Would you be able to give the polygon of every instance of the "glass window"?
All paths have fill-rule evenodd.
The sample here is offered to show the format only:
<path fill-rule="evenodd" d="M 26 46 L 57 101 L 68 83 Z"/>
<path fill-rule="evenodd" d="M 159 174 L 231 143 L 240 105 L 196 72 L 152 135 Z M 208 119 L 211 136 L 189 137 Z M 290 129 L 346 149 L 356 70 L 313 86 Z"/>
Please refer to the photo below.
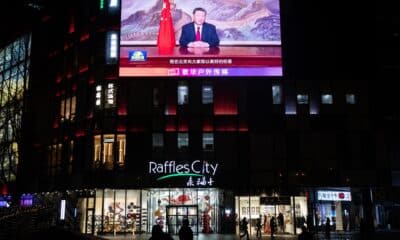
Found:
<path fill-rule="evenodd" d="M 121 211 L 122 206 L 120 205 L 115 204 L 114 199 L 114 197 L 115 191 L 110 189 L 105 189 L 104 192 L 104 201 L 103 212 L 104 216 L 103 229 L 104 232 L 110 233 L 114 232 L 114 228 L 115 218 L 116 211 Z"/>
<path fill-rule="evenodd" d="M 61 100 L 60 108 L 60 112 L 61 120 L 63 121 L 65 117 L 65 99 Z"/>
<path fill-rule="evenodd" d="M 213 133 L 203 133 L 203 150 L 206 151 L 213 151 L 214 147 L 214 140 Z"/>
<path fill-rule="evenodd" d="M 113 145 L 114 147 L 114 136 L 113 134 L 109 134 L 107 135 L 103 135 L 103 156 L 102 163 L 104 164 L 105 168 L 109 168 L 110 170 L 113 166 L 114 156 Z"/>
<path fill-rule="evenodd" d="M 127 224 L 127 228 L 128 232 L 137 231 L 139 231 L 140 227 L 140 220 L 141 222 L 140 215 L 141 211 L 140 210 L 140 190 L 127 190 L 127 194 L 126 209 L 127 214 L 126 218 Z M 146 197 L 142 198 L 147 202 L 147 198 Z"/>
<path fill-rule="evenodd" d="M 281 86 L 279 85 L 273 85 L 272 88 L 272 96 L 273 104 L 282 104 L 282 97 Z"/>
<path fill-rule="evenodd" d="M 126 225 L 126 190 L 115 190 L 115 201 L 113 205 L 114 209 L 114 231 L 117 232 L 123 232 L 125 231 L 127 226 Z"/>
<path fill-rule="evenodd" d="M 355 94 L 346 94 L 346 103 L 349 104 L 355 104 L 356 102 Z"/>
<path fill-rule="evenodd" d="M 188 104 L 189 98 L 188 93 L 189 95 L 188 90 L 188 86 L 186 85 L 179 85 L 178 88 L 178 105 L 181 105 Z"/>
<path fill-rule="evenodd" d="M 100 232 L 101 230 L 102 222 L 101 224 L 102 216 L 103 192 L 103 190 L 97 189 L 96 190 L 95 195 L 96 193 L 95 206 L 95 232 Z"/>
<path fill-rule="evenodd" d="M 118 166 L 123 166 L 125 165 L 125 161 L 126 145 L 126 135 L 124 134 L 118 134 L 117 136 L 118 158 L 118 163 L 117 161 Z"/>
<path fill-rule="evenodd" d="M 163 134 L 161 133 L 153 133 L 152 138 L 152 143 L 153 149 L 159 149 L 164 147 Z"/>
<path fill-rule="evenodd" d="M 115 143 L 115 134 L 107 134 L 103 136 L 103 143 L 101 146 L 101 135 L 94 136 L 94 140 L 93 159 L 95 167 L 103 167 L 107 169 L 112 169 L 114 164 L 114 157 L 118 166 L 122 166 L 125 164 L 126 144 L 126 134 L 118 134 L 116 137 L 116 145 Z"/>
<path fill-rule="evenodd" d="M 178 133 L 178 149 L 183 150 L 183 149 L 187 149 L 189 145 L 189 134 L 187 133 Z"/>
<path fill-rule="evenodd" d="M 209 85 L 205 85 L 207 86 L 202 86 L 202 104 L 209 104 L 213 103 L 213 87 Z"/>
<path fill-rule="evenodd" d="M 297 103 L 300 104 L 308 104 L 309 102 L 309 98 L 307 94 L 298 94 L 297 97 Z"/>
<path fill-rule="evenodd" d="M 322 104 L 333 104 L 333 99 L 332 94 L 324 94 L 321 96 L 321 100 Z"/>
<path fill-rule="evenodd" d="M 69 120 L 73 121 L 75 119 L 76 109 L 76 96 L 73 96 L 73 97 L 61 100 L 60 111 L 61 120 L 63 121 L 65 120 Z"/>
<path fill-rule="evenodd" d="M 101 154 L 101 136 L 99 135 L 95 136 L 94 137 L 94 163 L 96 164 L 100 164 Z"/>
<path fill-rule="evenodd" d="M 74 120 L 75 119 L 76 111 L 76 96 L 72 96 L 74 97 L 71 97 L 71 106 L 70 110 L 71 120 Z"/>

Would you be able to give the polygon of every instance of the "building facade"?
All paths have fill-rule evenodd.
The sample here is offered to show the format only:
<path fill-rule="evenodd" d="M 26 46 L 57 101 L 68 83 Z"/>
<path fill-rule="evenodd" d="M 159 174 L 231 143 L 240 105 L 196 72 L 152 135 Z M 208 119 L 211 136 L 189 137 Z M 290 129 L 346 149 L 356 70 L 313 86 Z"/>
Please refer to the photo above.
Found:
<path fill-rule="evenodd" d="M 337 62 L 314 48 L 307 28 L 309 19 L 302 16 L 301 6 L 293 1 L 280 1 L 281 15 L 283 74 L 279 76 L 162 77 L 120 76 L 120 67 L 121 1 L 100 1 L 70 1 L 57 6 L 50 4 L 42 12 L 32 32 L 32 58 L 31 79 L 24 124 L 24 140 L 18 174 L 18 193 L 37 193 L 29 197 L 36 198 L 57 191 L 56 201 L 67 200 L 67 215 L 76 221 L 83 233 L 93 234 L 150 232 L 153 224 L 163 225 L 163 230 L 175 234 L 183 218 L 188 218 L 195 233 L 239 233 L 239 221 L 245 217 L 249 220 L 250 234 L 254 234 L 258 217 L 264 223 L 263 234 L 270 234 L 269 223 L 272 216 L 280 218 L 278 232 L 297 234 L 303 224 L 321 229 L 329 218 L 337 231 L 357 230 L 363 217 L 377 227 L 386 226 L 388 219 L 385 190 L 392 189 L 390 162 L 386 156 L 388 143 L 385 132 L 375 125 L 375 114 L 370 93 L 373 85 L 361 75 L 349 73 L 347 69 L 330 74 L 330 65 Z M 321 30 L 321 36 L 327 35 L 329 30 Z"/>

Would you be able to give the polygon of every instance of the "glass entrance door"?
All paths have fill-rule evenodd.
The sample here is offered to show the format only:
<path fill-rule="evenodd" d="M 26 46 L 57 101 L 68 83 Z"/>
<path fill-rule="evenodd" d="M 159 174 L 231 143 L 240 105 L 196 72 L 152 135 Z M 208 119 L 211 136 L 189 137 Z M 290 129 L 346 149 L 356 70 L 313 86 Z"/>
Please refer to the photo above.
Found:
<path fill-rule="evenodd" d="M 196 205 L 167 205 L 166 208 L 167 215 L 166 221 L 167 219 L 167 231 L 171 234 L 178 234 L 180 228 L 182 224 L 183 219 L 188 219 L 189 221 L 189 225 L 191 228 L 194 234 L 198 234 L 198 206 Z"/>

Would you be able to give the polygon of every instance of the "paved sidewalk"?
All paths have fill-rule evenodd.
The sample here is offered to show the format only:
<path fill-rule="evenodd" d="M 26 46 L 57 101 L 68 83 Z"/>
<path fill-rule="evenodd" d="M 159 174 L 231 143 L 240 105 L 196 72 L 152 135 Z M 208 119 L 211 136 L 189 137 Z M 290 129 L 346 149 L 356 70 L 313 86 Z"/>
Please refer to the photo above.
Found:
<path fill-rule="evenodd" d="M 247 240 L 244 238 L 240 239 L 239 236 L 232 234 L 198 234 L 200 235 L 194 236 L 194 240 Z M 390 231 L 380 231 L 378 230 L 371 234 L 369 240 L 400 240 L 400 230 Z M 112 240 L 147 240 L 150 238 L 150 234 L 143 234 L 132 236 L 130 233 L 125 235 L 118 235 L 114 237 L 113 235 L 102 235 L 96 236 L 101 239 Z M 330 240 L 360 240 L 359 232 L 332 232 Z M 296 240 L 298 239 L 296 235 L 277 235 L 273 240 Z M 322 232 L 317 232 L 319 233 L 314 234 L 314 240 L 325 240 L 326 238 Z M 261 240 L 269 240 L 271 239 L 270 235 L 263 235 Z M 253 235 L 250 236 L 250 240 L 260 240 Z M 172 236 L 174 240 L 178 240 L 180 238 L 176 235 Z"/>
<path fill-rule="evenodd" d="M 194 240 L 240 240 L 239 236 L 231 234 L 199 234 L 198 236 L 194 235 Z M 129 234 L 126 235 L 118 235 L 114 237 L 114 236 L 110 235 L 102 236 L 98 236 L 105 239 L 116 240 L 147 240 L 149 239 L 151 235 L 149 234 L 142 234 L 133 236 Z M 276 240 L 293 240 L 297 239 L 297 236 L 293 235 L 279 235 L 274 238 Z M 267 239 L 271 239 L 270 236 L 263 235 L 261 239 L 263 240 Z M 172 235 L 173 239 L 177 240 L 180 238 L 176 235 Z M 258 238 L 254 236 L 251 236 L 250 239 L 253 240 L 258 240 Z M 242 238 L 241 240 L 246 240 L 246 238 Z"/>

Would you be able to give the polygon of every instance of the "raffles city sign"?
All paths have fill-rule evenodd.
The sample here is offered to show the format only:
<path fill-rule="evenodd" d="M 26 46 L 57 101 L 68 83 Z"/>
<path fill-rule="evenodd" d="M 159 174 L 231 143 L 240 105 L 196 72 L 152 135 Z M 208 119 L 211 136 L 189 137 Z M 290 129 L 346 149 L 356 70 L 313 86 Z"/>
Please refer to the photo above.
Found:
<path fill-rule="evenodd" d="M 150 161 L 148 164 L 148 170 L 150 175 L 154 175 L 158 176 L 157 181 L 165 180 L 165 179 L 182 177 L 186 178 L 186 187 L 199 187 L 214 186 L 214 178 L 217 172 L 219 164 L 217 163 L 210 163 L 206 161 L 195 160 L 191 162 L 182 162 L 172 161 L 158 162 Z"/>

